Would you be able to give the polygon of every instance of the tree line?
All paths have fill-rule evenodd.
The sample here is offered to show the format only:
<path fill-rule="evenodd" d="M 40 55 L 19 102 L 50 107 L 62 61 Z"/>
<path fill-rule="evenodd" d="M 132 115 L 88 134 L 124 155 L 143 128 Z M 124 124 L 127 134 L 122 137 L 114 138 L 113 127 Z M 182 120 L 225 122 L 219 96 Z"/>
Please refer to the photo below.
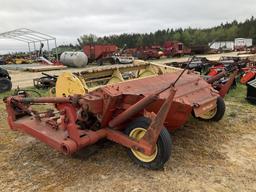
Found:
<path fill-rule="evenodd" d="M 81 49 L 84 45 L 91 44 L 114 44 L 121 48 L 125 45 L 129 48 L 149 46 L 152 45 L 163 45 L 164 42 L 169 40 L 174 41 L 178 41 L 183 42 L 186 46 L 205 45 L 211 42 L 216 41 L 233 41 L 236 37 L 248 38 L 252 38 L 255 45 L 256 43 L 256 18 L 252 17 L 242 22 L 237 22 L 236 20 L 214 27 L 202 29 L 194 28 L 190 28 L 181 29 L 183 28 L 173 29 L 168 29 L 158 30 L 154 32 L 146 33 L 133 33 L 131 34 L 125 33 L 118 35 L 114 35 L 99 37 L 93 34 L 87 34 L 83 35 L 77 39 L 78 44 L 74 46 Z"/>

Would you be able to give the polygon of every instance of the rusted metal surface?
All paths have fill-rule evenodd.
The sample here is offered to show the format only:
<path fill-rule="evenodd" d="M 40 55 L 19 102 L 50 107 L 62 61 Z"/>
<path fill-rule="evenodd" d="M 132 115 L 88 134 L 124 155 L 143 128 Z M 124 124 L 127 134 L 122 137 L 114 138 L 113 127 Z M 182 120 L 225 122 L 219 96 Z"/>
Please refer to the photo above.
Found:
<path fill-rule="evenodd" d="M 223 68 L 223 71 L 222 69 L 220 73 L 215 75 L 215 76 L 210 77 L 207 81 L 210 85 L 211 84 L 223 77 L 227 75 L 227 73 Z"/>
<path fill-rule="evenodd" d="M 174 98 L 174 102 L 167 116 L 165 124 L 169 130 L 172 130 L 179 127 L 186 122 L 188 118 L 196 103 L 203 103 L 201 102 L 207 100 L 212 97 L 215 103 L 217 97 L 219 93 L 213 89 L 210 84 L 209 84 L 197 75 L 185 73 L 176 86 L 177 91 Z M 102 89 L 111 93 L 113 91 L 117 89 L 122 92 L 125 97 L 122 103 L 124 106 L 130 105 L 136 100 L 136 96 L 138 97 L 141 95 L 148 95 L 152 94 L 153 89 L 155 93 L 165 88 L 171 83 L 169 82 L 174 82 L 180 73 L 180 72 L 173 74 L 167 74 L 155 77 L 141 79 L 134 81 L 126 82 L 111 86 L 107 86 Z M 167 92 L 162 92 L 159 96 L 157 100 L 146 108 L 147 111 L 151 111 L 157 113 L 161 106 L 164 101 L 168 96 Z M 203 107 L 198 106 L 199 109 Z"/>
<path fill-rule="evenodd" d="M 227 94 L 230 89 L 230 88 L 235 80 L 236 77 L 238 73 L 238 70 L 237 70 L 233 72 L 230 76 L 228 81 L 223 85 L 221 85 L 219 92 L 220 96 L 224 98 L 226 94 Z"/>
<path fill-rule="evenodd" d="M 124 146 L 128 148 L 132 148 L 137 150 L 141 152 L 146 154 L 147 155 L 151 155 L 152 153 L 152 146 L 147 144 L 148 143 L 142 143 L 134 140 L 129 137 L 123 133 L 119 131 L 115 131 L 111 129 L 107 129 L 107 139 L 108 139 Z"/>
<path fill-rule="evenodd" d="M 147 96 L 142 99 L 130 107 L 128 109 L 124 111 L 116 117 L 109 122 L 109 124 L 108 124 L 110 128 L 114 128 L 119 125 L 123 123 L 132 117 L 137 114 L 150 104 L 156 100 L 157 100 L 157 95 L 153 94 L 148 96 Z"/>
<path fill-rule="evenodd" d="M 117 51 L 118 49 L 119 48 L 115 45 L 94 45 L 90 44 L 92 45 L 87 45 L 83 47 L 83 50 L 84 52 L 88 57 L 90 61 L 90 62 L 96 60 L 97 60 L 103 57 L 113 53 Z"/>
<path fill-rule="evenodd" d="M 171 131 L 183 125 L 187 120 L 194 109 L 197 115 L 206 112 L 216 105 L 216 99 L 219 95 L 217 91 L 203 79 L 198 75 L 192 72 L 183 70 L 183 72 L 167 73 L 162 75 L 124 82 L 99 88 L 85 95 L 78 95 L 67 97 L 25 98 L 21 96 L 10 97 L 5 100 L 7 108 L 9 125 L 14 130 L 19 130 L 35 137 L 61 152 L 65 154 L 72 154 L 84 147 L 95 143 L 101 139 L 106 138 L 122 145 L 139 151 L 147 155 L 151 155 L 155 146 L 160 133 L 165 125 Z M 152 121 L 143 138 L 137 141 L 127 136 L 122 133 L 129 121 L 138 116 L 141 116 L 149 112 Z M 51 103 L 55 104 L 56 110 L 42 113 L 33 110 L 32 105 L 41 103 Z M 182 77 L 177 81 L 178 77 Z M 174 88 L 174 81 L 176 83 Z"/>
<path fill-rule="evenodd" d="M 70 101 L 71 100 L 67 97 L 58 97 L 60 98 L 54 97 L 50 97 L 34 98 L 25 98 L 19 97 L 21 98 L 14 98 L 17 100 L 21 102 L 22 103 L 31 103 L 29 104 L 36 103 L 66 103 Z"/>
<path fill-rule="evenodd" d="M 152 149 L 151 153 L 152 153 L 160 133 L 163 128 L 165 120 L 169 111 L 175 95 L 176 91 L 174 87 L 171 87 L 169 92 L 169 96 L 167 97 L 165 101 L 162 105 L 156 116 L 153 118 L 149 128 L 140 142 L 142 143 L 145 142 L 151 146 L 152 146 L 151 151 Z"/>

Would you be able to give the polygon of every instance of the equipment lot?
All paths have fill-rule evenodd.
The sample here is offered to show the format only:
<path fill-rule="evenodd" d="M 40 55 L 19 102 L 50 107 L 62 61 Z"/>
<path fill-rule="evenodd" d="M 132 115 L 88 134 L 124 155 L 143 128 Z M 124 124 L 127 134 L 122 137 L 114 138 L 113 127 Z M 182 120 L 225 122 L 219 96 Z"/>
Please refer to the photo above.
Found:
<path fill-rule="evenodd" d="M 33 82 L 32 79 L 41 77 L 42 76 L 41 72 L 35 72 L 19 71 L 11 70 L 10 72 L 9 70 L 11 77 L 12 75 L 13 88 L 17 88 L 17 86 L 22 87 L 20 88 L 33 86 Z M 170 62 L 184 62 L 188 60 L 190 58 L 188 57 L 181 57 L 179 58 L 169 58 L 157 60 L 153 60 L 152 62 L 162 64 Z M 229 53 L 215 54 L 206 55 L 202 55 L 208 59 L 213 60 L 217 60 L 222 56 L 237 56 L 237 52 L 233 52 Z M 69 68 L 67 69 L 57 70 L 51 71 L 47 71 L 48 74 L 53 75 L 58 75 L 63 72 L 67 71 L 74 72 L 79 72 L 84 70 L 84 68 Z M 95 64 L 91 64 L 93 65 L 88 65 L 85 67 L 90 67 L 97 68 L 99 67 Z M 246 55 L 242 56 L 245 57 L 249 56 L 254 58 L 255 61 L 256 59 L 255 53 L 254 55 Z M 123 64 L 118 64 L 121 65 Z"/>
<path fill-rule="evenodd" d="M 87 148 L 80 154 L 74 157 L 67 157 L 53 150 L 49 147 L 31 137 L 9 130 L 6 120 L 6 114 L 4 105 L 2 99 L 7 93 L 1 95 L 0 108 L 1 113 L 0 120 L 0 173 L 0 191 L 64 191 L 178 191 L 253 191 L 256 187 L 256 128 L 255 124 L 256 114 L 256 108 L 248 103 L 244 98 L 246 90 L 246 86 L 240 85 L 236 89 L 231 91 L 229 95 L 225 98 L 227 108 L 224 119 L 217 123 L 202 122 L 191 118 L 189 122 L 183 128 L 178 130 L 172 134 L 174 144 L 173 146 L 171 159 L 166 163 L 164 170 L 159 171 L 155 171 L 144 169 L 133 164 L 127 156 L 124 148 L 118 145 L 110 143 L 104 143 Z M 21 78 L 25 76 L 24 74 L 15 72 L 14 78 L 14 82 L 21 82 Z M 32 76 L 29 76 L 31 83 Z M 160 60 L 160 62 L 165 62 L 165 60 Z M 40 73 L 32 73 L 36 74 L 40 76 Z M 43 94 L 48 94 L 44 90 Z"/>

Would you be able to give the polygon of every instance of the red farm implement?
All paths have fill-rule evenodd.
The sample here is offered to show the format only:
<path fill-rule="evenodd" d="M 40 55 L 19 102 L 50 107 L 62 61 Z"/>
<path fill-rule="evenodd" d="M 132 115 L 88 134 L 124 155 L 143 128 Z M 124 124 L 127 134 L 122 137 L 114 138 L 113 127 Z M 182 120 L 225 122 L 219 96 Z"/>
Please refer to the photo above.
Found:
<path fill-rule="evenodd" d="M 137 163 L 145 167 L 155 169 L 161 168 L 170 157 L 171 139 L 167 130 L 172 131 L 183 125 L 188 119 L 192 112 L 197 118 L 219 121 L 222 117 L 225 110 L 225 106 L 223 101 L 218 92 L 213 89 L 210 84 L 194 73 L 186 72 L 177 83 L 173 86 L 175 81 L 181 72 L 170 74 L 166 74 L 154 77 L 146 78 L 103 87 L 84 95 L 78 95 L 70 97 L 30 98 L 19 96 L 10 97 L 5 100 L 7 107 L 9 125 L 14 130 L 19 130 L 35 137 L 61 152 L 65 154 L 72 154 L 85 147 L 105 138 L 120 144 L 128 148 L 128 155 Z M 56 111 L 37 112 L 32 109 L 32 104 L 43 104 L 46 103 L 51 103 L 55 105 Z M 148 84 L 152 86 L 144 86 Z"/>
<path fill-rule="evenodd" d="M 166 41 L 163 46 L 164 54 L 164 55 L 168 57 L 170 56 L 174 57 L 175 56 L 187 55 L 191 54 L 191 49 L 185 47 L 183 43 L 175 41 Z"/>
<path fill-rule="evenodd" d="M 160 59 L 161 56 L 163 56 L 163 52 L 161 51 L 161 47 L 156 45 L 155 46 L 151 46 L 140 48 L 138 48 L 134 49 L 133 55 L 139 59 L 145 60 L 154 59 Z"/>
<path fill-rule="evenodd" d="M 99 87 L 82 95 L 76 95 L 64 97 L 47 97 L 31 98 L 24 95 L 13 96 L 5 98 L 8 116 L 8 122 L 12 130 L 24 132 L 38 139 L 59 151 L 67 155 L 73 154 L 85 147 L 93 144 L 102 139 L 107 139 L 127 147 L 128 156 L 136 163 L 144 167 L 152 169 L 158 169 L 163 167 L 170 157 L 171 145 L 171 138 L 168 132 L 172 132 L 186 123 L 191 114 L 197 119 L 211 121 L 217 121 L 221 120 L 225 112 L 225 104 L 221 96 L 224 96 L 222 92 L 223 87 L 218 91 L 211 86 L 220 76 L 210 78 L 207 81 L 196 73 L 185 68 L 184 70 L 136 79 Z M 41 104 L 53 104 L 55 109 L 51 109 L 44 111 L 35 110 L 34 105 L 39 105 Z"/>
<path fill-rule="evenodd" d="M 246 84 L 250 81 L 254 79 L 255 79 L 256 75 L 256 66 L 249 66 L 251 67 L 242 68 L 242 69 L 244 73 L 241 78 L 240 83 L 245 84 Z"/>

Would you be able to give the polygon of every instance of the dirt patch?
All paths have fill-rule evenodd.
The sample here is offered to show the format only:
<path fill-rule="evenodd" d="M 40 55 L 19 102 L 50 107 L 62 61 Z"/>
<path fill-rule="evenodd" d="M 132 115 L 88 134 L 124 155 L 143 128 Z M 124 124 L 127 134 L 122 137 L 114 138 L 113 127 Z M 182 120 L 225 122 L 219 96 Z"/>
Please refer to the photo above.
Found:
<path fill-rule="evenodd" d="M 256 155 L 255 157 L 256 151 L 256 134 L 254 133 L 250 133 L 252 134 L 245 134 L 233 139 L 233 140 L 223 145 L 223 151 L 228 157 L 230 162 L 237 164 L 239 166 L 244 169 L 249 170 L 253 169 L 255 165 L 254 166 L 253 162 L 256 162 Z"/>

